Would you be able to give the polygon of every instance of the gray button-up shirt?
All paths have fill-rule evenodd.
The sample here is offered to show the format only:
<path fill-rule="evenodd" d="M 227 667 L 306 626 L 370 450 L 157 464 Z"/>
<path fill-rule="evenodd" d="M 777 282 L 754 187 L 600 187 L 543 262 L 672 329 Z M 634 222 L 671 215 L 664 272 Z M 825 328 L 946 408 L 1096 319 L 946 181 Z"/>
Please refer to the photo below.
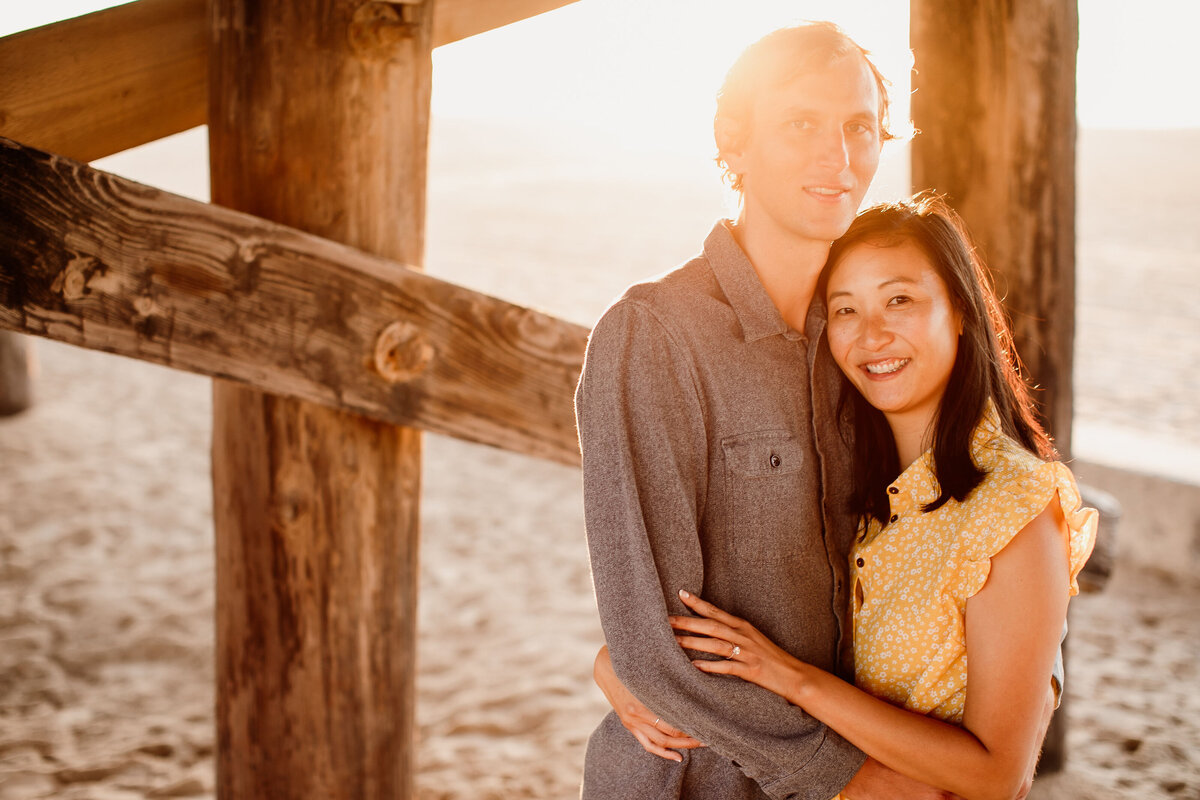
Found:
<path fill-rule="evenodd" d="M 786 325 L 724 221 L 707 237 L 702 254 L 657 280 L 633 286 L 607 310 L 592 332 L 575 402 L 583 457 L 587 535 L 601 620 L 617 676 L 656 714 L 710 746 L 685 753 L 682 765 L 647 754 L 611 713 L 589 741 L 584 778 L 584 800 L 795 798 L 829 800 L 850 780 L 866 758 L 839 736 L 783 699 L 753 684 L 699 672 L 676 643 L 665 617 L 686 612 L 676 594 L 683 587 L 750 621 L 795 656 L 828 670 L 851 674 L 846 570 L 855 522 L 848 509 L 850 450 L 835 417 L 841 378 L 822 339 L 825 323 L 823 308 L 815 302 L 802 333 Z"/>

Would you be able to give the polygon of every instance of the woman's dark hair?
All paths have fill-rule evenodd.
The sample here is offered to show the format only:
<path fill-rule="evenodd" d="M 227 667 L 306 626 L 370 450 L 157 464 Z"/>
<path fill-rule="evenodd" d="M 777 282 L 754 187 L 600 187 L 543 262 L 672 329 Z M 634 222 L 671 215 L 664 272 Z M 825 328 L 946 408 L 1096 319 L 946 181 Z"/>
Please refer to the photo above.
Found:
<path fill-rule="evenodd" d="M 938 195 L 920 194 L 909 201 L 878 205 L 863 211 L 832 247 L 817 291 L 823 298 L 830 273 L 850 250 L 859 246 L 892 247 L 910 243 L 923 251 L 947 289 L 951 302 L 961 315 L 963 327 L 947 388 L 940 402 L 932 439 L 933 471 L 941 494 L 923 509 L 933 511 L 952 498 L 961 503 L 986 475 L 971 457 L 972 435 L 992 399 L 1004 433 L 1044 459 L 1057 457 L 1050 439 L 1035 417 L 1029 389 L 1021 375 L 1019 359 L 1013 347 L 1012 336 L 987 271 L 976 254 L 962 220 Z M 871 406 L 847 380 L 843 384 L 841 403 L 852 407 L 855 442 L 853 506 L 866 520 L 873 518 L 886 526 L 890 512 L 887 487 L 902 471 L 894 439 L 883 413 Z"/>

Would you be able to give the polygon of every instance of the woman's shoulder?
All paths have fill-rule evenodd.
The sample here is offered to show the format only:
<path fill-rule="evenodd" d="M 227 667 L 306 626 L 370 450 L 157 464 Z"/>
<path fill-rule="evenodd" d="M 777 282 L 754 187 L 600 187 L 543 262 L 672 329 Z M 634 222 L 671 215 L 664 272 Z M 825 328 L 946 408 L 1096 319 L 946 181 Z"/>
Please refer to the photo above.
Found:
<path fill-rule="evenodd" d="M 1076 577 L 1091 551 L 1095 537 L 1097 518 L 1095 510 L 1084 507 L 1074 476 L 1066 465 L 1056 460 L 1043 460 L 1009 437 L 997 432 L 979 443 L 976 452 L 977 464 L 988 472 L 982 482 L 967 500 L 969 524 L 964 527 L 962 555 L 968 565 L 974 565 L 962 586 L 963 596 L 969 597 L 982 586 L 988 571 L 985 562 L 1005 547 L 1012 538 L 1044 511 L 1050 502 L 1057 499 L 1065 518 L 1071 565 L 1071 595 L 1078 592 Z"/>
<path fill-rule="evenodd" d="M 1057 461 L 1048 461 L 1031 452 L 1014 439 L 998 431 L 993 431 L 988 436 L 977 439 L 972 455 L 980 468 L 986 473 L 975 494 L 996 499 L 1026 497 L 1032 494 L 1040 496 L 1048 492 L 1049 488 L 1065 477 L 1073 482 L 1073 476 L 1065 465 Z"/>

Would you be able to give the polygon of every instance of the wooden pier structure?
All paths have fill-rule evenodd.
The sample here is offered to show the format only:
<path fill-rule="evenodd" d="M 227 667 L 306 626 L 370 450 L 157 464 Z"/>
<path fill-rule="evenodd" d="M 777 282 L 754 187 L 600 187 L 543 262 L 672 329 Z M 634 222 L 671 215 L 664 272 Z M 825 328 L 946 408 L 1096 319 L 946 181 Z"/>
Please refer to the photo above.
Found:
<path fill-rule="evenodd" d="M 214 380 L 213 472 L 217 555 L 217 785 L 220 798 L 387 800 L 412 797 L 420 430 L 429 430 L 568 464 L 579 463 L 571 399 L 587 339 L 585 328 L 421 274 L 432 48 L 568 4 L 571 0 L 142 0 L 0 39 L 0 327 L 212 376 Z M 1007 293 L 1017 339 L 1061 448 L 1069 447 L 1074 249 L 1074 70 L 1078 14 L 1073 0 L 912 0 L 912 42 L 916 55 L 914 188 L 944 191 L 965 217 Z M 194 202 L 92 169 L 83 163 L 205 123 L 209 124 L 212 204 Z"/>

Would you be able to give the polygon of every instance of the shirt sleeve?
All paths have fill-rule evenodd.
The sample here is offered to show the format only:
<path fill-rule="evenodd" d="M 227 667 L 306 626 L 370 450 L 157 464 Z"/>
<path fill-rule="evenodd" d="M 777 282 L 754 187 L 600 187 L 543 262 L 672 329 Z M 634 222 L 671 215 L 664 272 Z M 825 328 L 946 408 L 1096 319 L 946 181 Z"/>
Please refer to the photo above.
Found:
<path fill-rule="evenodd" d="M 1065 518 L 1067 543 L 1069 550 L 1069 594 L 1073 596 L 1079 593 L 1077 578 L 1094 547 L 1099 513 L 1084 506 L 1071 471 L 1062 462 L 1051 461 L 1042 463 L 999 486 L 982 502 L 973 522 L 977 527 L 979 535 L 968 539 L 962 567 L 956 574 L 954 591 L 962 598 L 969 598 L 982 589 L 990 573 L 991 559 L 1000 552 L 1057 497 Z"/>
<path fill-rule="evenodd" d="M 690 352 L 675 340 L 650 307 L 627 299 L 610 309 L 593 330 L 575 402 L 583 458 L 585 514 L 593 577 L 602 625 L 616 673 L 629 690 L 664 720 L 696 737 L 731 761 L 773 798 L 828 800 L 846 786 L 866 757 L 830 729 L 776 695 L 752 684 L 699 672 L 677 644 L 665 617 L 688 612 L 675 595 L 680 587 L 703 591 L 704 565 L 697 522 L 703 515 L 709 471 L 705 410 Z"/>

